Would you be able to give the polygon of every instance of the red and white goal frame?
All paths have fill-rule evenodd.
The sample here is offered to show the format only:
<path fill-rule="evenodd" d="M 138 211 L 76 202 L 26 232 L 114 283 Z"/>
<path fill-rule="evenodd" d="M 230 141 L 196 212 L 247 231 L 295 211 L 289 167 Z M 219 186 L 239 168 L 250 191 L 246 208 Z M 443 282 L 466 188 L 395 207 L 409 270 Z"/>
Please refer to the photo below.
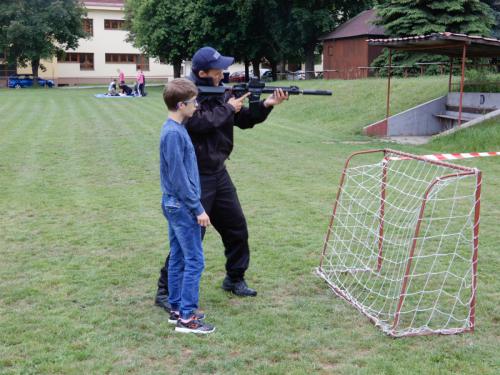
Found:
<path fill-rule="evenodd" d="M 481 181 L 481 170 L 389 149 L 356 152 L 346 160 L 325 239 L 320 263 L 317 274 L 326 281 L 334 293 L 351 304 L 387 334 L 394 337 L 434 334 L 453 334 L 474 331 L 477 281 L 477 268 Z"/>

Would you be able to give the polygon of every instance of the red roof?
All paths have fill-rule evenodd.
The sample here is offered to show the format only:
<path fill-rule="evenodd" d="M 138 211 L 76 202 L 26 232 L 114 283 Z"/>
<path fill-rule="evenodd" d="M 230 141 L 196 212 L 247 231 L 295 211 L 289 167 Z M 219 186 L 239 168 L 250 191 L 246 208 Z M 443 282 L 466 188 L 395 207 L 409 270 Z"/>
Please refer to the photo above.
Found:
<path fill-rule="evenodd" d="M 333 31 L 320 37 L 319 40 L 325 40 L 365 36 L 378 36 L 376 35 L 384 36 L 385 34 L 382 26 L 374 25 L 373 23 L 377 18 L 375 9 L 371 9 L 362 12 L 356 16 L 339 26 Z"/>

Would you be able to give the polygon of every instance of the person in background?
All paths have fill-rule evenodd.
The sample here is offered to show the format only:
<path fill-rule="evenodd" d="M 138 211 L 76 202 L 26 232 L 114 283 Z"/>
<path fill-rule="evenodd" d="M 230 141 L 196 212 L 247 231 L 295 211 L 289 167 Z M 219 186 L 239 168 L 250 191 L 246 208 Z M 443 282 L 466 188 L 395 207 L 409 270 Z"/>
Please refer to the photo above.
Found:
<path fill-rule="evenodd" d="M 144 96 L 144 84 L 145 78 L 141 68 L 138 68 L 137 72 L 136 81 L 136 92 L 137 96 Z"/>
<path fill-rule="evenodd" d="M 123 85 L 125 85 L 125 76 L 123 71 L 119 68 L 117 71 L 119 76 L 118 80 L 119 86 L 122 90 L 122 94 L 123 92 L 124 94 Z"/>
<path fill-rule="evenodd" d="M 116 79 L 113 79 L 110 83 L 108 87 L 108 94 L 106 95 L 113 96 L 118 96 L 119 94 L 117 93 L 116 86 Z"/>

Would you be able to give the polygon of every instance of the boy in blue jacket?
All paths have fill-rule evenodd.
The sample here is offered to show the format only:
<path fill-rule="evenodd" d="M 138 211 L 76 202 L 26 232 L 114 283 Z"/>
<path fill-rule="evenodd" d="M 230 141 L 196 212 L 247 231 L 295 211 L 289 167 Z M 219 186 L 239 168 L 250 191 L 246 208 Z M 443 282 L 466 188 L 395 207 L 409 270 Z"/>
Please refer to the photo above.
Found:
<path fill-rule="evenodd" d="M 201 192 L 197 162 L 194 148 L 184 125 L 187 119 L 192 116 L 198 105 L 196 99 L 198 91 L 195 85 L 187 79 L 175 79 L 165 87 L 163 95 L 164 101 L 169 111 L 169 116 L 161 131 L 160 150 L 160 173 L 162 194 L 162 210 L 168 222 L 170 247 L 170 259 L 168 267 L 169 278 L 168 282 L 169 294 L 168 301 L 171 306 L 169 322 L 177 325 L 175 331 L 185 333 L 197 333 L 206 334 L 214 331 L 216 328 L 204 322 L 204 314 L 197 313 L 199 294 L 199 285 L 202 272 L 204 268 L 204 259 L 201 238 L 201 227 L 206 227 L 211 223 L 200 201 Z"/>

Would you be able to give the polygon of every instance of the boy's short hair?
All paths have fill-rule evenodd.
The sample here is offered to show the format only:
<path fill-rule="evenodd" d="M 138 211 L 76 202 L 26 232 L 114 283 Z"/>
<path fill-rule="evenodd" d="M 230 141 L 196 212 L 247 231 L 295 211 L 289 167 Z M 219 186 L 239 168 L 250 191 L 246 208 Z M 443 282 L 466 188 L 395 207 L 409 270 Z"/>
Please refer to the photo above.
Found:
<path fill-rule="evenodd" d="M 198 94 L 198 90 L 193 82 L 187 79 L 183 78 L 177 78 L 168 83 L 165 87 L 163 93 L 163 98 L 166 105 L 169 110 L 176 110 L 179 102 L 185 101 L 190 99 Z"/>

